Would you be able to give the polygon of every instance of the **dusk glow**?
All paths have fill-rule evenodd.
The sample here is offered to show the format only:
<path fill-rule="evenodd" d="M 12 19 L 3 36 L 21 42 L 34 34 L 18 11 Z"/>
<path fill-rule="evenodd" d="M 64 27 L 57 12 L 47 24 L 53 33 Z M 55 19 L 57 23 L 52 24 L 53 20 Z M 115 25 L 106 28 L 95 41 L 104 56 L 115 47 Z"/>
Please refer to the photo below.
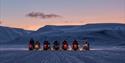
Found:
<path fill-rule="evenodd" d="M 29 30 L 37 30 L 37 29 L 46 25 L 82 25 L 90 23 L 125 23 L 125 0 L 0 0 L 0 25 L 3 26 L 13 27 L 26 29 Z M 34 17 L 28 17 L 27 14 L 32 12 L 41 13 L 36 15 L 38 16 Z M 43 18 L 38 18 L 41 17 Z M 33 14 L 32 16 L 34 16 Z"/>

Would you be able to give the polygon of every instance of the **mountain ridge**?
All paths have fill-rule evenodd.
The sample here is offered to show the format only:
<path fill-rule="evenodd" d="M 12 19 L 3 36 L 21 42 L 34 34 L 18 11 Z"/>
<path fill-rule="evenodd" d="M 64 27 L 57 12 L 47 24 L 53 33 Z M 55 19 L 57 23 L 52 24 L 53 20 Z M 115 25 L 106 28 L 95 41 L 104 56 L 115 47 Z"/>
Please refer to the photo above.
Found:
<path fill-rule="evenodd" d="M 112 23 L 108 24 L 89 24 L 85 25 L 69 26 L 70 25 L 66 26 L 62 26 L 48 25 L 40 28 L 36 31 L 31 32 L 31 33 L 24 36 L 19 37 L 11 41 L 5 42 L 8 44 L 27 44 L 27 42 L 31 39 L 29 38 L 34 38 L 34 40 L 40 40 L 38 41 L 43 42 L 45 40 L 49 40 L 51 42 L 55 41 L 53 40 L 58 40 L 60 42 L 64 41 L 62 40 L 66 40 L 70 43 L 75 39 L 79 41 L 80 42 L 81 42 L 85 39 L 88 39 L 91 44 L 106 45 L 106 44 L 111 45 L 125 45 L 124 40 L 125 42 L 124 36 L 125 38 L 125 24 L 115 24 L 117 23 L 113 24 L 115 23 L 111 24 Z"/>

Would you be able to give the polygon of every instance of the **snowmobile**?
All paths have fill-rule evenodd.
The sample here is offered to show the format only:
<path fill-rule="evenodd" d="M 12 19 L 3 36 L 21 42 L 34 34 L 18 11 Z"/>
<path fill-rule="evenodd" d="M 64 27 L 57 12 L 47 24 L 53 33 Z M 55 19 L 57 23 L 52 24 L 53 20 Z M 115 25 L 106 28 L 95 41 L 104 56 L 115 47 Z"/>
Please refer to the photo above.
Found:
<path fill-rule="evenodd" d="M 53 49 L 55 50 L 59 50 L 60 48 L 60 43 L 59 45 L 58 41 L 55 41 L 53 44 Z"/>
<path fill-rule="evenodd" d="M 40 42 L 38 41 L 36 41 L 34 45 L 34 49 L 39 50 L 40 48 Z"/>
<path fill-rule="evenodd" d="M 67 50 L 68 49 L 68 45 L 67 41 L 64 40 L 62 44 L 62 48 L 63 50 Z"/>
<path fill-rule="evenodd" d="M 49 50 L 50 48 L 50 43 L 48 41 L 44 41 L 43 48 L 43 50 Z"/>
<path fill-rule="evenodd" d="M 75 39 L 72 44 L 72 49 L 74 50 L 78 50 L 79 49 L 78 44 L 78 43 Z"/>
<path fill-rule="evenodd" d="M 84 41 L 83 48 L 83 50 L 88 51 L 90 50 L 89 43 L 86 41 Z"/>
<path fill-rule="evenodd" d="M 29 50 L 33 50 L 34 48 L 34 40 L 32 39 L 30 39 L 29 46 Z"/>

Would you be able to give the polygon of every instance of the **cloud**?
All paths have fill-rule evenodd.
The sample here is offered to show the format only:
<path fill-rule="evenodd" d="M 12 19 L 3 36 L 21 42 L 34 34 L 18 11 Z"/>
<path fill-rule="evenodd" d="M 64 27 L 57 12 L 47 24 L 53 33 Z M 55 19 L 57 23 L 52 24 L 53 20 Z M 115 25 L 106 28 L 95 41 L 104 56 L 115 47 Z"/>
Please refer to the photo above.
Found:
<path fill-rule="evenodd" d="M 55 14 L 46 14 L 39 12 L 30 12 L 32 13 L 28 13 L 26 16 L 30 17 L 39 18 L 45 19 L 54 18 L 58 18 L 62 17 L 62 16 Z"/>

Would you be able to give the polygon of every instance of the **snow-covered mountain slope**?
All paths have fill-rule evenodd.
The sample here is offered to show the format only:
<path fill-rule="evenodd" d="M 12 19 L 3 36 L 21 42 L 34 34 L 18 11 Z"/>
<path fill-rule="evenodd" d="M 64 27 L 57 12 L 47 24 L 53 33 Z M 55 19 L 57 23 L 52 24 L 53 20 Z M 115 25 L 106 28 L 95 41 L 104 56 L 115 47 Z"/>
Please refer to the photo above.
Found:
<path fill-rule="evenodd" d="M 39 41 L 43 42 L 43 40 L 49 40 L 51 42 L 55 41 L 53 40 L 58 40 L 60 42 L 64 40 L 68 40 L 69 44 L 70 43 L 75 39 L 76 39 L 80 42 L 81 42 L 85 39 L 88 39 L 91 44 L 102 45 L 125 45 L 125 38 L 124 40 L 125 34 L 125 24 L 121 24 L 111 23 L 109 24 L 105 23 L 105 24 L 103 23 L 101 24 L 89 24 L 85 25 L 69 26 L 60 26 L 48 25 L 42 28 L 41 28 L 33 33 L 32 33 L 30 37 L 32 37 L 37 40 L 41 40 Z"/>
<path fill-rule="evenodd" d="M 49 25 L 45 25 L 47 26 L 41 28 L 36 31 L 38 33 L 44 32 L 57 31 L 77 31 L 75 30 L 80 31 L 92 31 L 103 30 L 107 29 L 105 30 L 125 30 L 124 26 L 125 28 L 125 24 L 109 23 L 101 23 L 99 24 L 93 24 L 79 25 L 73 25 L 75 26 L 71 25 L 63 26 Z"/>
<path fill-rule="evenodd" d="M 66 40 L 71 44 L 74 39 L 78 40 L 80 43 L 84 43 L 82 41 L 85 39 L 89 39 L 87 40 L 91 43 L 89 44 L 98 45 L 125 45 L 125 24 L 118 24 L 114 23 L 106 24 L 108 23 L 103 23 L 101 24 L 92 24 L 82 25 L 72 26 L 74 25 L 70 26 L 62 26 L 48 25 L 37 30 L 26 36 L 20 37 L 12 41 L 8 42 L 8 44 L 27 44 L 29 39 L 32 38 L 36 39 L 34 40 L 39 40 L 41 42 L 45 41 L 43 40 L 48 40 L 52 43 L 54 40 L 58 40 L 59 42 L 63 42 L 61 41 Z"/>
<path fill-rule="evenodd" d="M 3 43 L 13 40 L 17 39 L 16 38 L 24 36 L 30 33 L 31 31 L 21 29 L 15 28 L 6 27 L 0 26 L 0 43 Z"/>

